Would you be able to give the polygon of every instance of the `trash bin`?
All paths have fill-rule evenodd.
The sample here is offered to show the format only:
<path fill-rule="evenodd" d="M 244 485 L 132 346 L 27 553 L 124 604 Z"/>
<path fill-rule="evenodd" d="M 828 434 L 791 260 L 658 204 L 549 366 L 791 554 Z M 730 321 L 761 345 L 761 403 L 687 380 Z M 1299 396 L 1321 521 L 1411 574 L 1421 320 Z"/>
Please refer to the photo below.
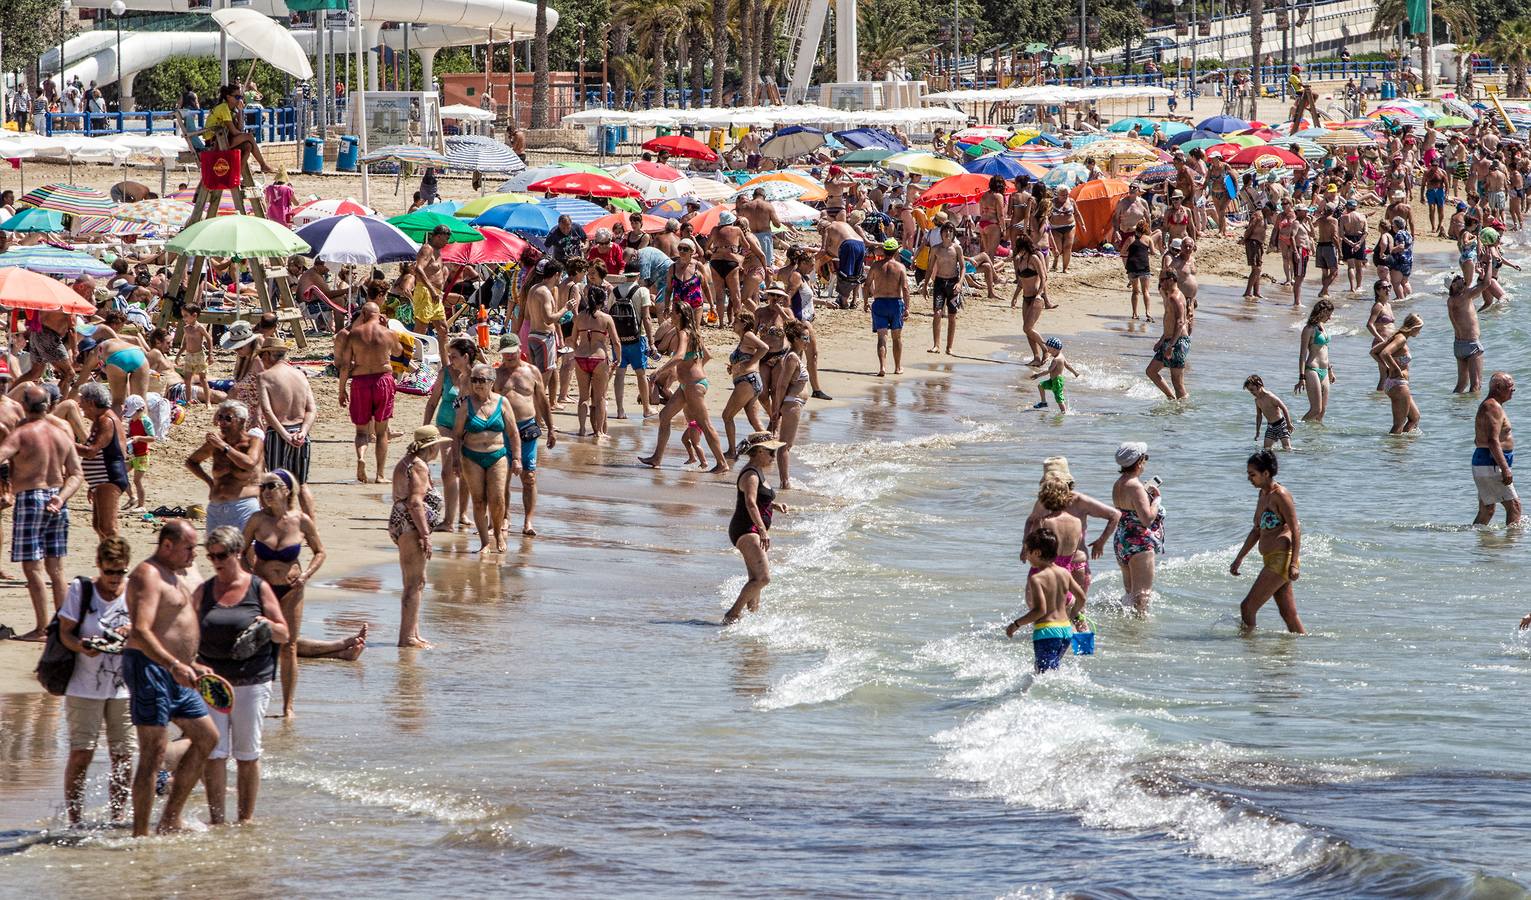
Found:
<path fill-rule="evenodd" d="M 323 140 L 316 137 L 309 137 L 304 139 L 304 150 L 301 169 L 304 174 L 321 174 L 323 170 Z"/>
<path fill-rule="evenodd" d="M 359 146 L 359 139 L 353 135 L 341 135 L 340 140 L 340 148 L 337 156 L 336 169 L 341 172 L 356 172 L 358 168 Z"/>
<path fill-rule="evenodd" d="M 1380 87 L 1380 99 L 1385 100 L 1395 99 L 1397 97 L 1396 86 L 1392 81 L 1383 81 Z"/>
<path fill-rule="evenodd" d="M 599 127 L 598 139 L 603 153 L 607 155 L 614 155 L 617 150 L 617 129 L 611 126 L 603 125 Z"/>
<path fill-rule="evenodd" d="M 672 129 L 667 126 L 658 126 L 656 129 L 656 136 L 661 137 L 670 135 L 672 133 Z"/>

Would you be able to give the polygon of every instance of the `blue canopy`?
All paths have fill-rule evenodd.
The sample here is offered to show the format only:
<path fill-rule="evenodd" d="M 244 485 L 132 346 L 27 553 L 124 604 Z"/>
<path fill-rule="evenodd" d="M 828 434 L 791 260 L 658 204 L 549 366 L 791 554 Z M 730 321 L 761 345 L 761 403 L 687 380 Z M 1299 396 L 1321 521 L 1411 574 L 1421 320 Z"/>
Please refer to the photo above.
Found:
<path fill-rule="evenodd" d="M 559 214 L 545 203 L 524 203 L 504 204 L 490 208 L 469 223 L 476 226 L 492 226 L 520 234 L 544 235 L 557 225 Z"/>
<path fill-rule="evenodd" d="M 1021 164 L 1019 160 L 1001 153 L 993 153 L 965 162 L 964 166 L 969 172 L 983 175 L 1003 177 L 1008 180 L 1023 174 L 1030 174 Z"/>
<path fill-rule="evenodd" d="M 1250 129 L 1250 122 L 1230 115 L 1217 115 L 1204 120 L 1197 125 L 1197 129 L 1212 132 L 1221 135 Z"/>
<path fill-rule="evenodd" d="M 1218 133 L 1201 129 L 1183 131 L 1168 138 L 1166 142 L 1168 146 L 1179 146 L 1189 141 L 1209 139 L 1222 141 L 1222 135 Z"/>
<path fill-rule="evenodd" d="M 889 132 L 878 128 L 864 127 L 834 132 L 834 137 L 846 145 L 855 149 L 878 148 L 897 152 L 908 149 L 905 143 Z"/>

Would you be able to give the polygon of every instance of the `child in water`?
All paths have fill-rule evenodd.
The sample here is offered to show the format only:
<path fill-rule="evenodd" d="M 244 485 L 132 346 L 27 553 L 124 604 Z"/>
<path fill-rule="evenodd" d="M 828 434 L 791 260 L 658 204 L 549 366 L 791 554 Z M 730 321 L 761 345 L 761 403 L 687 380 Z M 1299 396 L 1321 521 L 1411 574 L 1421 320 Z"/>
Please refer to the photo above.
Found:
<path fill-rule="evenodd" d="M 1256 374 L 1251 374 L 1244 383 L 1244 389 L 1254 397 L 1256 408 L 1255 437 L 1259 439 L 1262 422 L 1268 423 L 1265 428 L 1263 449 L 1270 450 L 1278 441 L 1284 450 L 1293 450 L 1290 438 L 1292 432 L 1289 410 L 1281 399 L 1265 388 L 1262 377 Z"/>
<path fill-rule="evenodd" d="M 1064 653 L 1071 647 L 1073 631 L 1071 621 L 1080 614 L 1083 604 L 1084 590 L 1073 573 L 1055 564 L 1058 546 L 1057 537 L 1049 528 L 1038 528 L 1025 538 L 1022 560 L 1037 570 L 1028 577 L 1026 591 L 1028 611 L 1007 626 L 1006 635 L 1011 638 L 1022 625 L 1031 624 L 1036 673 L 1058 669 Z"/>
<path fill-rule="evenodd" d="M 699 425 L 696 421 L 690 420 L 682 434 L 681 442 L 687 453 L 687 464 L 695 463 L 703 467 L 707 467 L 707 460 L 702 450 L 700 441 L 702 433 Z"/>
<path fill-rule="evenodd" d="M 1063 374 L 1065 370 L 1074 377 L 1080 377 L 1078 373 L 1065 358 L 1062 353 L 1063 343 L 1057 337 L 1049 337 L 1044 342 L 1044 360 L 1038 371 L 1029 376 L 1033 379 L 1043 378 L 1038 385 L 1040 401 L 1031 408 L 1040 410 L 1048 408 L 1047 393 L 1051 391 L 1061 411 L 1067 413 L 1067 407 L 1063 392 L 1064 384 Z"/>

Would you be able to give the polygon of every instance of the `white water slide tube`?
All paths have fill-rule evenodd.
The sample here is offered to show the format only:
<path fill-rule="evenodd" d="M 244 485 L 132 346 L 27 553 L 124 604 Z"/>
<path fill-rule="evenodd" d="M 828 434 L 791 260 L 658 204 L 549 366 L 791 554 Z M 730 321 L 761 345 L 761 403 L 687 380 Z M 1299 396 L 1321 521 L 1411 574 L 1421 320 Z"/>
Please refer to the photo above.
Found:
<path fill-rule="evenodd" d="M 397 51 L 405 48 L 404 30 L 381 31 L 382 22 L 410 22 L 415 26 L 408 32 L 409 48 L 421 52 L 425 82 L 429 83 L 435 49 L 486 42 L 492 28 L 495 40 L 531 38 L 535 25 L 536 4 L 525 0 L 354 0 L 365 26 L 367 47 L 383 44 Z M 131 98 L 133 76 L 175 55 L 218 56 L 220 35 L 217 31 L 181 32 L 124 32 L 121 43 L 122 95 Z M 90 31 L 66 42 L 64 50 L 66 80 L 77 76 L 85 83 L 111 84 L 119 73 L 115 31 Z M 128 0 L 130 11 L 189 13 L 187 0 Z M 275 17 L 286 17 L 289 11 L 281 0 L 251 0 L 247 7 Z M 290 34 L 311 54 L 315 51 L 315 32 L 310 29 L 293 29 Z M 57 72 L 59 51 L 55 48 L 42 55 L 41 66 L 43 73 Z M 232 40 L 226 44 L 230 59 L 249 59 L 251 54 Z M 108 9 L 112 0 L 73 0 L 76 6 Z M 350 39 L 342 29 L 331 32 L 336 48 L 347 46 Z M 546 12 L 550 32 L 558 22 L 558 13 L 550 7 Z"/>

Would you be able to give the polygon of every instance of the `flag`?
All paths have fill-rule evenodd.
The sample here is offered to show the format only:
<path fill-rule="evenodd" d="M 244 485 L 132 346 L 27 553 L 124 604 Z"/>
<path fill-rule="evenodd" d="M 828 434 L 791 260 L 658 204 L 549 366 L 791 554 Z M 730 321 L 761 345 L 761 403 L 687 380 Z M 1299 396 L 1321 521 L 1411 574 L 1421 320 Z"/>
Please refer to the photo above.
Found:
<path fill-rule="evenodd" d="M 1414 34 L 1426 33 L 1430 28 L 1430 0 L 1407 0 L 1407 7 L 1409 19 L 1409 33 Z"/>

